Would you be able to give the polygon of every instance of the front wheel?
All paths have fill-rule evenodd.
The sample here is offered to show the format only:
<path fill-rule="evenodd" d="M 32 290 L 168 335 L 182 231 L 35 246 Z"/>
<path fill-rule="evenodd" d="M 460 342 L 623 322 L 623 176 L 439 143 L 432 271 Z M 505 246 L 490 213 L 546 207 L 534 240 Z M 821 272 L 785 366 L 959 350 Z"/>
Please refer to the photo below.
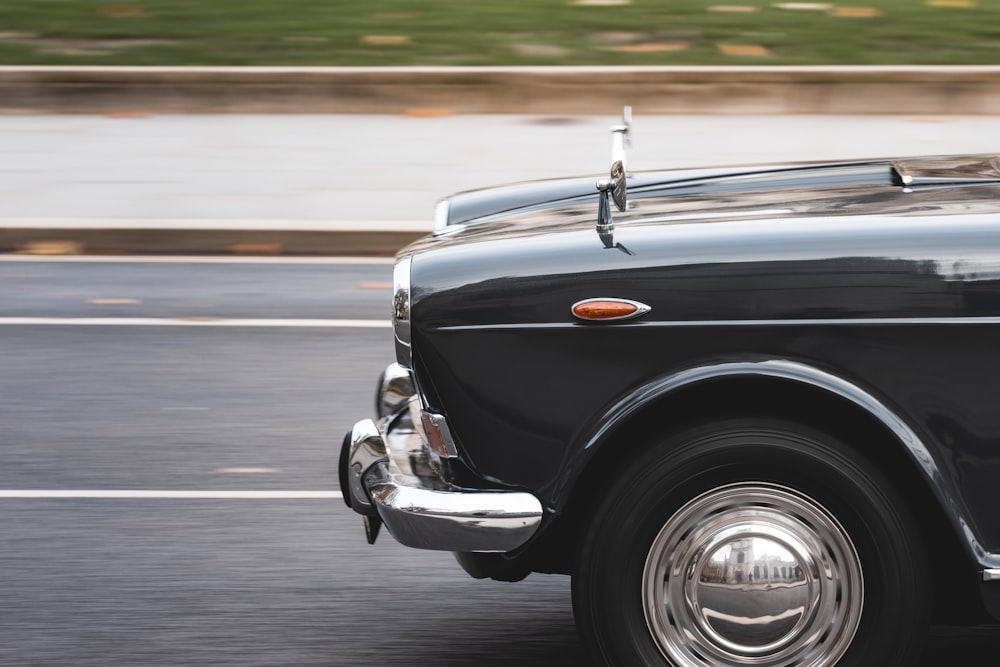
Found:
<path fill-rule="evenodd" d="M 831 667 L 835 665 L 906 665 L 913 657 L 926 616 L 923 555 L 911 518 L 878 470 L 837 439 L 796 424 L 769 420 L 746 419 L 694 428 L 658 443 L 631 465 L 598 511 L 573 578 L 574 609 L 582 639 L 606 665 L 698 667 Z"/>

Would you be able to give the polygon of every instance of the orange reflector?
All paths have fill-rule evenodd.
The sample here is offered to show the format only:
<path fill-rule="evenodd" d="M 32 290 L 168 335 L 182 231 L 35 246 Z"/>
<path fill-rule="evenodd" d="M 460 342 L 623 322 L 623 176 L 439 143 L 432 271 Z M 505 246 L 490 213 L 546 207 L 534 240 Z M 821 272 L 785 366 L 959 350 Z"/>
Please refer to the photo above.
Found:
<path fill-rule="evenodd" d="M 649 311 L 649 307 L 634 301 L 614 299 L 592 299 L 579 302 L 572 307 L 572 314 L 581 319 L 592 321 L 603 321 L 624 319 L 637 316 Z"/>

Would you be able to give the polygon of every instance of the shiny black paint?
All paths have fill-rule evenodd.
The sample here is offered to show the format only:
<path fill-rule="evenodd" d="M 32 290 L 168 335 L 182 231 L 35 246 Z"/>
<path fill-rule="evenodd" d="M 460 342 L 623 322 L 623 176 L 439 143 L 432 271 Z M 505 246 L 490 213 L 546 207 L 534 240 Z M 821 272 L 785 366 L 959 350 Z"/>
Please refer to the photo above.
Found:
<path fill-rule="evenodd" d="M 745 192 L 755 184 L 773 189 L 783 184 L 795 187 L 809 187 L 819 181 L 826 184 L 871 181 L 874 174 L 877 182 L 890 182 L 892 178 L 890 165 L 883 161 L 863 161 L 824 166 L 818 169 L 814 164 L 728 167 L 630 173 L 628 179 L 629 199 L 634 200 L 664 194 L 682 195 L 709 192 L 714 196 L 727 191 Z M 501 215 L 538 210 L 555 205 L 564 205 L 597 200 L 597 179 L 591 176 L 520 183 L 459 193 L 449 198 L 448 225 L 460 225 L 474 221 L 489 220 Z M 841 171 L 835 176 L 830 174 L 831 169 Z"/>
<path fill-rule="evenodd" d="M 486 480 L 534 491 L 553 512 L 561 511 L 574 481 L 595 450 L 615 443 L 598 437 L 618 406 L 678 373 L 735 362 L 786 361 L 834 376 L 884 404 L 920 441 L 907 452 L 930 482 L 968 548 L 984 566 L 998 567 L 988 552 L 1000 553 L 1000 483 L 1000 413 L 994 405 L 1000 386 L 1000 187 L 978 186 L 909 193 L 892 184 L 888 166 L 864 165 L 767 173 L 760 177 L 658 186 L 635 210 L 620 216 L 614 239 L 632 254 L 605 248 L 593 230 L 597 205 L 566 202 L 567 206 L 518 204 L 518 213 L 413 246 L 414 346 L 420 377 L 432 403 L 447 414 L 467 465 Z M 601 325 L 577 322 L 570 313 L 572 303 L 589 297 L 627 297 L 653 306 L 640 320 Z"/>

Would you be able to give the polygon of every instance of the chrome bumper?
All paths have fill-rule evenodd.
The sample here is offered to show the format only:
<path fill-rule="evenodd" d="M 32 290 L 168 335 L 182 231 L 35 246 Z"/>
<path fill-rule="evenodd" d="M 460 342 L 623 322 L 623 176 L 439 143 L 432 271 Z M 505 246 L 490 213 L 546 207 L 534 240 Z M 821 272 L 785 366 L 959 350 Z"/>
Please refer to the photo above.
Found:
<path fill-rule="evenodd" d="M 532 494 L 525 492 L 464 488 L 449 484 L 439 473 L 440 463 L 431 448 L 421 425 L 419 401 L 411 395 L 399 414 L 383 416 L 378 422 L 368 419 L 357 422 L 343 447 L 340 475 L 346 502 L 358 513 L 365 515 L 369 530 L 369 541 L 375 541 L 371 522 L 380 520 L 399 543 L 410 547 L 461 552 L 508 552 L 526 543 L 538 528 L 542 517 L 542 505 Z M 391 366 L 387 373 L 399 373 L 400 369 Z M 388 386 L 383 375 L 382 388 Z"/>

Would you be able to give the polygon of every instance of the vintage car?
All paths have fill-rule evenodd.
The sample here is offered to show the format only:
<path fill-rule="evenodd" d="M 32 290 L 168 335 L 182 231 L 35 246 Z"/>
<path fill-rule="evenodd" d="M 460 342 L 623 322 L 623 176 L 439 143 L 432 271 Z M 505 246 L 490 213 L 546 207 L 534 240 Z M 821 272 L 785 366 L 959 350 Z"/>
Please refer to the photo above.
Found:
<path fill-rule="evenodd" d="M 440 204 L 434 233 L 401 251 L 395 264 L 392 312 L 396 358 L 379 380 L 374 419 L 360 420 L 343 441 L 339 470 L 345 502 L 363 517 L 370 543 L 382 524 L 404 546 L 451 551 L 471 576 L 516 581 L 533 572 L 571 574 L 574 612 L 582 640 L 600 665 L 759 666 L 912 665 L 926 625 L 990 622 L 1000 616 L 1000 169 L 996 156 L 926 157 L 628 173 L 624 162 L 628 122 L 613 128 L 611 177 L 560 179 L 458 194 Z"/>

